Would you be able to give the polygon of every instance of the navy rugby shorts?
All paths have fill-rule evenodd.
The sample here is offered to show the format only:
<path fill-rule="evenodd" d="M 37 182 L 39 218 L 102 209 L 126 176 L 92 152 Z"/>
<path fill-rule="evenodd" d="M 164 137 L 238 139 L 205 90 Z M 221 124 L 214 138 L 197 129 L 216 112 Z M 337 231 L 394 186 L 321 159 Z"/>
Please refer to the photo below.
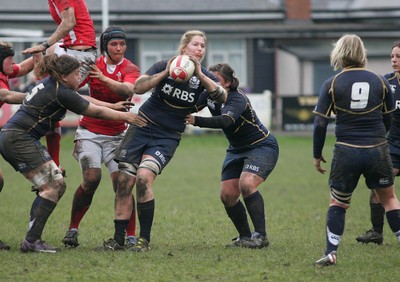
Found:
<path fill-rule="evenodd" d="M 340 192 L 347 193 L 352 193 L 355 189 L 362 174 L 365 178 L 366 185 L 369 189 L 386 188 L 393 185 L 394 178 L 392 174 L 393 167 L 389 152 L 388 144 L 383 145 L 371 148 L 357 148 L 336 144 L 334 149 L 334 153 L 331 168 L 329 183 L 330 187 Z"/>
<path fill-rule="evenodd" d="M 144 127 L 138 127 L 134 125 L 130 125 L 123 140 L 122 141 L 116 152 L 114 160 L 118 162 L 122 162 L 129 163 L 135 166 L 139 165 L 143 155 L 150 155 L 158 161 L 161 167 L 161 171 L 167 165 L 172 158 L 180 142 L 181 134 L 171 131 L 150 123 L 149 123 Z"/>
<path fill-rule="evenodd" d="M 273 170 L 275 168 L 279 154 L 279 148 L 276 140 L 271 134 L 268 137 L 253 147 L 249 147 L 249 149 L 237 151 L 228 149 L 222 168 L 221 181 L 239 178 L 242 172 L 248 172 L 256 174 L 265 180 Z"/>
<path fill-rule="evenodd" d="M 52 159 L 45 146 L 41 144 L 39 140 L 34 138 L 26 131 L 19 130 L 3 129 L 0 134 L 0 152 L 4 159 L 12 165 L 15 170 L 22 173 L 27 172 L 38 167 L 47 162 L 52 160 Z"/>

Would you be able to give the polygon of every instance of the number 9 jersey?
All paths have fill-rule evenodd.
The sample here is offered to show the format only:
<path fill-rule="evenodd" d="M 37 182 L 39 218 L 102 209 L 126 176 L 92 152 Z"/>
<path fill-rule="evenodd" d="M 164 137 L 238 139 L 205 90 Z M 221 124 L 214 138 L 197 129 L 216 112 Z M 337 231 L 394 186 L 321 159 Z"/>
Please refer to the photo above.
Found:
<path fill-rule="evenodd" d="M 377 74 L 364 68 L 347 68 L 327 80 L 323 85 L 320 92 L 317 106 L 313 113 L 329 119 L 332 113 L 336 115 L 336 126 L 335 131 L 338 143 L 356 147 L 375 146 L 386 142 L 386 129 L 383 120 L 383 115 L 389 114 L 394 111 L 394 106 L 393 95 L 389 83 L 384 77 Z"/>

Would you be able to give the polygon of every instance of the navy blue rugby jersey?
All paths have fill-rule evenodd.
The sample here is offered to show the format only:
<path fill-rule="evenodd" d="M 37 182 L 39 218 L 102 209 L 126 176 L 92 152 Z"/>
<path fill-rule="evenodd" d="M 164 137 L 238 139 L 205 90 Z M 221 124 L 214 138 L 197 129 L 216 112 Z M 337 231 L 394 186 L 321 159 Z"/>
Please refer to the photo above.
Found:
<path fill-rule="evenodd" d="M 182 132 L 185 130 L 185 117 L 190 113 L 190 109 L 195 106 L 201 93 L 206 90 L 202 85 L 197 77 L 193 76 L 187 83 L 178 83 L 170 77 L 166 78 L 154 88 L 151 95 L 139 109 L 142 114 L 153 123 L 173 131 Z M 149 76 L 162 72 L 166 67 L 168 61 L 161 61 L 154 64 L 146 73 Z M 218 79 L 204 67 L 202 67 L 202 72 L 207 76 L 216 82 L 219 83 Z"/>
<path fill-rule="evenodd" d="M 202 93 L 196 108 L 201 109 L 207 106 L 210 112 L 213 116 L 226 115 L 230 117 L 234 122 L 234 124 L 223 130 L 225 135 L 229 142 L 231 148 L 242 148 L 254 145 L 269 136 L 269 130 L 261 123 L 248 98 L 242 91 L 229 91 L 226 102 L 222 104 L 215 101 L 210 98 L 207 93 Z"/>
<path fill-rule="evenodd" d="M 389 73 L 384 75 L 384 76 L 388 81 L 390 85 L 391 90 L 394 97 L 394 104 L 395 110 L 393 113 L 393 118 L 391 126 L 389 131 L 388 138 L 389 139 L 391 143 L 395 144 L 400 147 L 400 82 L 398 77 L 394 71 L 393 73 Z"/>
<path fill-rule="evenodd" d="M 337 142 L 355 146 L 374 146 L 386 142 L 386 130 L 383 121 L 383 114 L 387 114 L 394 111 L 393 96 L 388 81 L 381 76 L 364 68 L 349 68 L 330 78 L 324 83 L 321 89 L 317 105 L 313 113 L 329 118 L 332 113 L 336 114 L 336 136 Z"/>
<path fill-rule="evenodd" d="M 34 138 L 40 139 L 43 136 L 51 129 L 54 122 L 62 120 L 65 116 L 67 109 L 77 114 L 81 114 L 89 107 L 89 101 L 83 98 L 75 90 L 68 88 L 57 82 L 53 78 L 48 77 L 32 89 L 32 90 L 24 100 L 21 106 L 18 110 L 8 121 L 4 128 L 7 129 L 19 129 L 30 132 Z"/>

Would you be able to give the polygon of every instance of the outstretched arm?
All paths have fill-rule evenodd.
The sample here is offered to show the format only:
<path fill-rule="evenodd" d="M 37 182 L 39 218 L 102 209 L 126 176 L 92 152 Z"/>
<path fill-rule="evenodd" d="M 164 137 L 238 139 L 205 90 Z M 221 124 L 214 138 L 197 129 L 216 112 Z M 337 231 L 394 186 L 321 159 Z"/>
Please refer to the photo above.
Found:
<path fill-rule="evenodd" d="M 128 123 L 136 125 L 141 127 L 146 125 L 146 120 L 135 113 L 129 112 L 116 111 L 106 107 L 100 106 L 98 106 L 92 103 L 90 103 L 88 107 L 82 114 L 85 116 L 87 116 L 100 119 L 111 120 L 122 120 Z"/>
<path fill-rule="evenodd" d="M 23 100 L 26 96 L 28 94 L 19 92 L 14 91 L 10 91 L 7 89 L 0 89 L 0 101 L 10 104 L 21 104 Z"/>

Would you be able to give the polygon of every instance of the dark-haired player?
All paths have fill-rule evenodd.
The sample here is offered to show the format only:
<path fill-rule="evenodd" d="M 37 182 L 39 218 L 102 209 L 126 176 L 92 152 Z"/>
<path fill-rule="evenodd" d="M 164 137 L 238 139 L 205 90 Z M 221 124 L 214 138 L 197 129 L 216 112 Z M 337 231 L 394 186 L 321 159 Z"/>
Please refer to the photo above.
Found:
<path fill-rule="evenodd" d="M 69 228 L 63 241 L 64 245 L 74 247 L 78 246 L 78 228 L 81 221 L 91 204 L 95 192 L 101 180 L 101 169 L 103 162 L 111 175 L 114 192 L 117 188 L 118 174 L 118 165 L 114 160 L 114 153 L 122 138 L 127 127 L 124 121 L 118 121 L 102 120 L 90 117 L 83 117 L 80 121 L 75 137 L 75 145 L 73 154 L 80 164 L 83 177 L 83 181 L 75 192 L 73 200 Z M 124 29 L 118 26 L 111 26 L 102 33 L 100 39 L 100 47 L 102 55 L 97 60 L 85 82 L 89 83 L 90 96 L 102 101 L 113 103 L 131 99 L 135 82 L 140 75 L 139 68 L 123 56 L 127 49 L 127 41 Z M 131 247 L 136 243 L 135 230 L 135 208 L 133 196 L 131 198 L 132 211 L 126 231 L 127 240 L 126 247 Z"/>
<path fill-rule="evenodd" d="M 25 60 L 17 64 L 14 62 L 14 58 L 15 52 L 12 47 L 11 43 L 0 41 L 0 108 L 4 103 L 13 104 L 20 104 L 26 96 L 26 94 L 10 90 L 9 79 L 22 76 L 27 74 L 33 69 L 35 62 L 40 60 L 41 54 L 34 55 L 34 57 Z M 0 250 L 9 250 L 10 246 L 0 240 Z M 0 193 L 3 187 L 4 181 L 2 171 L 0 169 Z"/>
<path fill-rule="evenodd" d="M 50 35 L 46 41 L 38 45 L 26 49 L 21 53 L 30 54 L 46 51 L 50 47 L 48 54 L 56 53 L 60 56 L 66 54 L 79 60 L 81 64 L 80 73 L 80 81 L 82 82 L 87 76 L 89 71 L 88 64 L 95 62 L 97 56 L 96 41 L 96 34 L 92 18 L 89 13 L 88 9 L 84 0 L 48 0 L 49 10 L 51 16 L 57 25 L 57 29 Z M 49 152 L 53 157 L 54 162 L 59 166 L 60 162 L 59 157 L 61 133 L 60 123 L 55 123 L 46 135 L 46 139 Z M 60 39 L 63 42 L 59 43 Z"/>
<path fill-rule="evenodd" d="M 146 123 L 144 119 L 131 112 L 127 112 L 125 105 L 130 103 L 123 102 L 115 104 L 99 101 L 91 97 L 85 97 L 76 93 L 79 86 L 79 72 L 80 64 L 78 60 L 70 56 L 65 55 L 59 56 L 54 54 L 43 57 L 35 69 L 35 74 L 39 77 L 48 76 L 31 91 L 23 101 L 21 106 L 0 131 L 0 155 L 17 171 L 38 188 L 37 198 L 33 201 L 30 214 L 29 228 L 20 248 L 21 252 L 40 252 L 53 253 L 57 251 L 54 247 L 45 244 L 42 238 L 42 233 L 48 219 L 54 210 L 58 202 L 65 192 L 66 184 L 61 171 L 52 159 L 45 146 L 40 143 L 40 138 L 44 136 L 54 122 L 62 120 L 68 110 L 80 115 L 111 120 L 120 120 L 142 126 Z"/>
<path fill-rule="evenodd" d="M 238 90 L 239 80 L 234 74 L 234 70 L 227 64 L 215 64 L 208 69 L 219 79 L 221 86 L 225 88 L 228 94 L 226 102 L 222 104 L 210 99 L 207 93 L 203 93 L 198 101 L 196 110 L 200 110 L 207 106 L 213 117 L 204 117 L 189 115 L 186 119 L 187 123 L 200 127 L 217 128 L 222 128 L 229 144 L 222 169 L 220 187 L 220 198 L 229 217 L 239 233 L 238 237 L 228 246 L 250 248 L 263 248 L 269 245 L 266 229 L 266 224 L 263 198 L 257 187 L 264 182 L 275 167 L 279 153 L 279 147 L 275 138 L 258 118 L 248 98 L 245 94 Z M 247 212 L 251 218 L 255 231 L 252 234 L 247 218 Z M 242 195 L 245 206 L 240 200 Z"/>
<path fill-rule="evenodd" d="M 366 50 L 360 37 L 354 34 L 346 34 L 336 42 L 330 56 L 331 64 L 334 70 L 342 69 L 342 71 L 325 81 L 321 89 L 315 111 L 313 148 L 314 164 L 317 171 L 323 174 L 327 171 L 321 167 L 321 162 L 325 162 L 322 152 L 324 144 L 328 122 L 331 114 L 336 113 L 336 126 L 335 131 L 336 141 L 329 179 L 330 193 L 330 204 L 327 212 L 326 223 L 326 247 L 324 255 L 314 263 L 323 266 L 336 265 L 338 245 L 344 232 L 346 209 L 350 206 L 352 195 L 361 176 L 364 176 L 367 187 L 376 191 L 386 212 L 387 219 L 391 229 L 400 241 L 400 204 L 394 192 L 392 169 L 393 168 L 389 152 L 389 148 L 386 138 L 386 133 L 391 123 L 391 114 L 394 110 L 392 91 L 389 84 L 385 78 L 365 68 L 367 60 Z"/>
<path fill-rule="evenodd" d="M 393 175 L 398 177 L 400 170 L 400 81 L 400 41 L 398 41 L 393 44 L 391 52 L 391 61 L 393 72 L 383 75 L 388 81 L 394 96 L 395 104 L 395 109 L 393 116 L 392 124 L 389 130 L 388 137 L 389 148 L 393 167 Z M 370 197 L 370 213 L 371 211 L 370 219 L 372 224 L 372 228 L 356 238 L 357 242 L 383 244 L 383 232 L 385 209 L 380 203 L 378 198 L 374 190 L 371 190 Z"/>

